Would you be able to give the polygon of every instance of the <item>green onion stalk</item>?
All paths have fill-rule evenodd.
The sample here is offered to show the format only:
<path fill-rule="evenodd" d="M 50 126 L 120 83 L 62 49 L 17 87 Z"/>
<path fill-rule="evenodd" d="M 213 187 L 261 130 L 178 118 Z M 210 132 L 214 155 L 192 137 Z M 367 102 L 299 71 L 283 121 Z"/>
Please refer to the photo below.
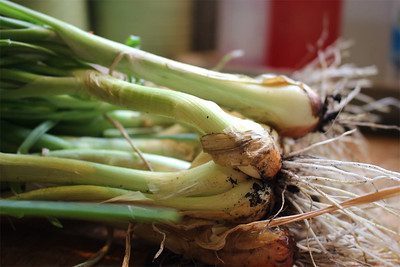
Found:
<path fill-rule="evenodd" d="M 112 137 L 121 136 L 120 132 L 116 129 L 112 128 L 112 125 L 106 116 L 118 122 L 123 125 L 129 135 L 137 135 L 149 133 L 154 133 L 158 132 L 172 124 L 172 120 L 165 117 L 157 116 L 152 116 L 149 114 L 144 114 L 137 112 L 126 110 L 116 110 L 100 114 L 87 120 L 64 121 L 63 123 L 56 126 L 52 132 L 63 135 L 82 136 L 103 137 Z"/>
<path fill-rule="evenodd" d="M 12 94 L 17 90 L 9 90 L 0 92 L 1 98 L 1 104 L 0 109 L 2 120 L 9 120 L 15 123 L 27 126 L 33 126 L 44 120 L 55 120 L 61 122 L 51 132 L 63 135 L 100 137 L 103 136 L 118 136 L 122 135 L 114 130 L 110 119 L 117 121 L 130 133 L 134 135 L 140 135 L 156 133 L 171 125 L 174 121 L 165 117 L 157 116 L 126 110 L 120 110 L 116 107 L 97 101 L 86 101 L 77 99 L 68 95 L 50 96 L 39 98 L 31 98 L 28 96 L 18 99 L 11 99 Z"/>
<path fill-rule="evenodd" d="M 128 110 L 121 110 L 117 107 L 106 103 L 86 98 L 81 98 L 76 95 L 59 95 L 59 92 L 51 92 L 55 81 L 58 87 L 69 86 L 70 84 L 64 82 L 68 77 L 58 77 L 54 79 L 50 76 L 35 87 L 35 84 L 29 83 L 29 90 L 24 89 L 23 83 L 38 78 L 38 75 L 33 73 L 16 71 L 16 67 L 26 69 L 24 66 L 18 65 L 9 67 L 15 70 L 5 69 L 1 69 L 1 80 L 3 83 L 12 81 L 19 84 L 14 84 L 13 89 L 2 86 L 0 91 L 1 99 L 0 111 L 3 119 L 7 119 L 27 125 L 34 125 L 43 120 L 55 120 L 64 122 L 57 125 L 53 131 L 59 134 L 69 135 L 86 136 L 102 136 L 113 126 L 109 119 L 116 120 L 126 128 L 147 127 L 147 131 L 156 125 L 161 129 L 172 124 L 175 121 L 164 117 L 147 114 L 143 114 Z"/>
<path fill-rule="evenodd" d="M 62 149 L 64 150 L 47 151 L 43 152 L 41 156 L 73 159 L 87 161 L 109 165 L 140 170 L 146 170 L 147 166 L 137 153 L 133 152 L 115 150 L 93 149 Z M 151 166 L 153 170 L 162 172 L 165 171 L 175 171 L 188 169 L 190 166 L 189 162 L 173 158 L 153 154 L 143 153 L 142 154 L 144 158 Z"/>
<path fill-rule="evenodd" d="M 25 126 L 33 126 L 44 120 L 55 120 L 61 122 L 52 129 L 52 133 L 60 135 L 102 137 L 117 137 L 121 136 L 120 132 L 116 129 L 112 128 L 113 126 L 107 118 L 108 117 L 121 123 L 130 135 L 141 136 L 158 133 L 171 124 L 173 120 L 159 116 L 152 116 L 149 114 L 142 114 L 137 112 L 126 110 L 119 110 L 105 111 L 98 108 L 91 109 L 87 108 L 76 108 L 69 104 L 64 107 L 59 106 L 55 107 L 49 103 L 38 103 L 38 101 L 27 100 L 7 101 L 2 98 L 2 105 L 0 109 L 3 120 L 9 120 Z M 66 99 L 65 96 L 55 97 L 46 97 L 46 101 L 62 100 Z"/>
<path fill-rule="evenodd" d="M 43 133 L 32 146 L 32 152 L 42 152 L 43 149 L 50 151 L 45 153 L 62 153 L 55 151 L 76 149 L 85 150 L 98 150 L 92 152 L 100 155 L 104 150 L 113 151 L 108 153 L 113 153 L 121 160 L 115 160 L 115 163 L 124 165 L 129 163 L 125 162 L 126 157 L 122 156 L 120 152 L 124 153 L 133 152 L 125 139 L 121 138 L 80 137 L 68 136 L 59 136 L 47 133 Z M 197 140 L 164 139 L 160 139 L 153 135 L 152 138 L 133 138 L 132 142 L 141 152 L 175 158 L 182 160 L 191 161 L 198 152 L 199 148 Z M 32 130 L 4 121 L 0 121 L 0 139 L 1 151 L 11 153 L 15 153 L 20 145 L 30 134 Z M 107 161 L 104 157 L 102 164 Z M 85 158 L 91 158 L 88 154 Z"/>
<path fill-rule="evenodd" d="M 106 102 L 103 106 L 115 107 L 124 108 L 171 118 L 192 127 L 202 135 L 201 140 L 203 150 L 212 155 L 214 161 L 220 165 L 238 168 L 247 174 L 257 178 L 271 178 L 279 171 L 281 164 L 280 153 L 275 136 L 270 128 L 265 128 L 252 121 L 238 118 L 225 112 L 215 103 L 185 93 L 131 83 L 106 75 L 94 70 L 75 70 L 71 72 L 71 76 L 61 77 L 47 76 L 14 69 L 1 69 L 2 74 L 1 79 L 15 82 L 20 87 L 10 90 L 2 91 L 1 98 L 3 102 L 26 97 L 44 97 L 62 95 L 71 95 L 86 98 L 93 98 Z M 86 116 L 85 112 L 79 116 Z"/>
<path fill-rule="evenodd" d="M 191 161 L 199 151 L 198 140 L 185 141 L 187 140 L 160 139 L 156 138 L 134 138 L 132 138 L 132 143 L 142 152 L 176 158 L 182 160 Z M 82 149 L 109 150 L 114 150 L 130 152 L 132 149 L 124 138 L 107 138 L 85 137 L 62 137 L 61 139 L 68 142 L 71 146 L 71 148 Z"/>
<path fill-rule="evenodd" d="M 85 203 L 76 203 L 57 201 L 25 201 L 19 200 L 17 201 L 9 199 L 0 199 L 0 215 L 5 215 L 17 217 L 32 216 L 52 217 L 87 220 L 93 221 L 110 222 L 124 222 L 131 221 L 148 223 L 151 222 L 160 222 L 169 223 L 179 221 L 180 215 L 176 211 L 167 209 L 152 208 L 128 205 L 107 204 Z"/>
<path fill-rule="evenodd" d="M 167 59 L 118 43 L 114 42 L 84 31 L 64 22 L 8 1 L 0 0 L 0 14 L 9 18 L 2 18 L 2 21 L 6 21 L 5 29 L 1 29 L 1 38 L 18 41 L 29 41 L 31 46 L 41 42 L 43 53 L 51 53 L 45 50 L 55 49 L 67 57 L 71 55 L 79 60 L 97 64 L 137 77 L 180 91 L 206 99 L 211 100 L 225 107 L 234 109 L 251 118 L 274 127 L 283 135 L 297 137 L 302 136 L 315 128 L 320 121 L 321 100 L 306 84 L 294 81 L 283 76 L 271 76 L 265 75 L 258 78 L 252 78 L 240 75 L 229 74 L 212 71 Z M 103 85 L 108 82 L 99 77 L 92 76 L 87 83 L 94 79 Z M 21 49 L 29 49 L 22 46 Z"/>
<path fill-rule="evenodd" d="M 272 190 L 266 183 L 251 179 L 247 175 L 229 168 L 217 165 L 212 161 L 191 169 L 174 172 L 156 172 L 137 170 L 71 159 L 50 157 L 44 157 L 33 155 L 20 155 L 0 153 L 0 170 L 2 182 L 49 183 L 60 186 L 49 187 L 26 192 L 16 195 L 11 199 L 29 200 L 93 201 L 100 202 L 118 202 L 142 204 L 175 208 L 183 212 L 183 214 L 192 217 L 213 220 L 221 220 L 246 222 L 261 218 L 269 211 L 273 201 Z"/>

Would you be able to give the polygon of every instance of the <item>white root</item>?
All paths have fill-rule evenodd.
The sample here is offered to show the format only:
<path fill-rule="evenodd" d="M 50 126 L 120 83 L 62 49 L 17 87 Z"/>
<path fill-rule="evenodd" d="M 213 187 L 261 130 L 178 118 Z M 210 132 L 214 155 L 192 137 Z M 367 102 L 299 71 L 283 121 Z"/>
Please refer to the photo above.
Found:
<path fill-rule="evenodd" d="M 306 235 L 307 230 L 296 224 L 289 224 L 289 229 L 295 233 L 297 244 L 300 254 L 297 265 L 310 265 L 314 261 L 319 266 L 328 266 L 332 264 L 334 259 L 338 266 L 346 266 L 360 264 L 376 264 L 388 266 L 395 266 L 400 263 L 400 234 L 383 223 L 378 216 L 394 216 L 397 221 L 400 216 L 398 209 L 381 201 L 369 203 L 368 209 L 355 207 L 340 210 L 335 213 L 322 215 L 314 218 L 309 224 L 312 230 L 311 236 Z M 385 170 L 376 166 L 354 162 L 343 162 L 336 160 L 323 159 L 312 157 L 300 157 L 283 162 L 284 185 L 293 184 L 301 191 L 295 193 L 285 190 L 286 197 L 299 213 L 321 209 L 333 204 L 341 208 L 339 203 L 358 196 L 363 195 L 367 192 L 374 192 L 379 189 L 375 182 L 380 181 L 385 181 L 384 187 L 389 182 L 400 186 L 400 174 L 395 172 Z M 379 210 L 379 215 L 373 216 Z"/>
<path fill-rule="evenodd" d="M 385 98 L 377 101 L 362 92 L 361 87 L 371 86 L 365 77 L 376 74 L 376 67 L 357 68 L 351 65 L 341 65 L 341 59 L 351 44 L 340 40 L 320 53 L 318 57 L 303 69 L 293 74 L 294 78 L 308 84 L 322 96 L 341 95 L 337 100 L 327 100 L 327 112 L 337 112 L 336 116 L 324 126 L 322 132 L 309 134 L 302 138 L 295 140 L 285 137 L 283 144 L 285 159 L 282 165 L 282 190 L 292 185 L 298 189 L 295 193 L 285 189 L 285 197 L 298 214 L 325 208 L 332 204 L 337 205 L 342 202 L 363 195 L 379 191 L 390 186 L 400 186 L 400 173 L 390 171 L 374 165 L 356 162 L 364 160 L 363 155 L 367 155 L 365 142 L 360 132 L 356 132 L 351 136 L 343 136 L 346 132 L 354 130 L 359 126 L 375 128 L 400 130 L 398 126 L 388 126 L 379 124 L 379 117 L 370 112 L 376 110 L 382 112 L 390 112 L 390 106 L 398 107 L 399 99 Z M 298 222 L 287 225 L 296 238 L 299 254 L 294 266 L 374 266 L 398 266 L 400 262 L 400 227 L 392 224 L 400 219 L 400 207 L 398 201 L 388 200 L 376 201 L 362 207 L 352 207 L 314 217 L 309 223 L 311 231 Z M 365 104 L 356 106 L 351 103 L 355 99 Z M 303 153 L 314 156 L 298 156 Z"/>
<path fill-rule="evenodd" d="M 152 227 L 154 231 L 162 235 L 162 239 L 160 243 L 160 247 L 159 249 L 154 256 L 153 259 L 153 260 L 157 259 L 160 256 L 164 249 L 164 246 L 166 238 L 166 233 L 162 232 L 159 228 L 157 228 L 155 224 L 152 224 Z"/>

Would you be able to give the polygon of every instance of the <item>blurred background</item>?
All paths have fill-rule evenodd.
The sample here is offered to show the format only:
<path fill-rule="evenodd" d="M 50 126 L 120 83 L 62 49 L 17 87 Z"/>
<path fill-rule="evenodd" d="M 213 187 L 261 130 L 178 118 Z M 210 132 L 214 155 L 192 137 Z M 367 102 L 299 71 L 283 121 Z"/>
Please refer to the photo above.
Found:
<path fill-rule="evenodd" d="M 124 42 L 130 34 L 140 36 L 142 41 L 142 49 L 159 55 L 190 62 L 197 65 L 212 66 L 225 54 L 236 49 L 243 50 L 243 56 L 230 62 L 226 69 L 257 73 L 267 70 L 278 71 L 292 71 L 300 68 L 316 56 L 316 51 L 331 44 L 339 37 L 355 42 L 346 60 L 359 66 L 376 65 L 380 73 L 373 78 L 376 86 L 386 89 L 399 89 L 400 58 L 400 0 L 370 0 L 364 1 L 356 0 L 296 1 L 274 0 L 168 0 L 71 0 L 67 1 L 49 0 L 19 0 L 18 3 L 49 14 L 87 30 L 116 41 Z"/>

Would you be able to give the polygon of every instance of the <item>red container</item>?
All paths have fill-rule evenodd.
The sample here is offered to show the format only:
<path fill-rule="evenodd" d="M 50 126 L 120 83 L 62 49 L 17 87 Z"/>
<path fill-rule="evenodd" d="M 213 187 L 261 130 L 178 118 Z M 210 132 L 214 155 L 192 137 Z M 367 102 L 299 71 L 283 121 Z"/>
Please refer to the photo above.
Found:
<path fill-rule="evenodd" d="M 331 44 L 338 38 L 340 33 L 342 0 L 327 0 L 323 1 L 319 0 L 310 1 L 298 0 L 271 0 L 269 8 L 269 18 L 267 18 L 267 44 L 265 56 L 265 65 L 272 68 L 297 69 L 303 66 L 311 60 L 316 57 L 318 49 L 323 48 Z"/>

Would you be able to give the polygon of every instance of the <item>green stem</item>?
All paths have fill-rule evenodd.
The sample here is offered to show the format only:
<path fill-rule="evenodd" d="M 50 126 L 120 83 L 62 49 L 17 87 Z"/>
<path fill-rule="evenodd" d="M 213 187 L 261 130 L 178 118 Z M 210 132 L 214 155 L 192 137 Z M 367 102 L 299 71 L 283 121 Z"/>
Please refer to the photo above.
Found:
<path fill-rule="evenodd" d="M 114 150 L 128 151 L 131 152 L 131 149 L 126 140 L 122 138 L 106 138 L 84 137 L 65 137 L 61 138 L 50 134 L 44 134 L 32 147 L 37 151 L 46 148 L 50 150 L 55 150 L 75 148 L 81 149 Z M 183 160 L 192 160 L 198 151 L 198 147 L 197 143 L 189 142 L 185 141 L 183 142 L 171 140 L 162 140 L 140 139 L 134 138 L 133 143 L 143 152 L 177 158 Z M 31 131 L 32 130 L 11 124 L 5 121 L 1 121 L 0 128 L 1 138 L 2 144 L 13 144 L 18 146 L 27 138 Z M 82 128 L 86 126 L 78 126 Z"/>
<path fill-rule="evenodd" d="M 57 54 L 57 56 L 64 58 L 68 58 L 72 59 L 76 62 L 74 63 L 79 63 L 79 62 L 84 66 L 88 67 L 90 65 L 85 64 L 75 57 L 75 56 L 71 50 L 61 42 L 60 43 L 54 42 L 50 42 L 45 40 L 41 40 L 35 41 L 37 40 L 33 40 L 29 42 L 30 44 L 45 48 Z"/>
<path fill-rule="evenodd" d="M 58 96 L 54 96 L 44 97 L 45 101 L 49 102 L 53 105 L 58 108 L 65 109 L 72 109 L 93 110 L 98 110 L 103 111 L 109 109 L 115 109 L 118 107 L 114 107 L 106 103 L 95 101 L 93 101 L 89 99 L 81 99 L 67 95 L 56 95 Z"/>
<path fill-rule="evenodd" d="M 13 52 L 11 53 L 20 52 L 30 52 L 43 54 L 47 55 L 51 55 L 55 56 L 56 54 L 52 51 L 46 48 L 37 45 L 29 44 L 22 42 L 13 41 L 8 39 L 2 39 L 1 41 L 0 39 L 0 44 L 1 52 L 4 53 Z"/>
<path fill-rule="evenodd" d="M 83 72 L 76 72 L 76 77 L 85 82 L 84 84 L 88 93 L 104 101 L 126 108 L 168 117 L 173 118 L 179 121 L 193 126 L 201 133 L 209 133 L 222 132 L 229 127 L 240 121 L 234 117 L 227 114 L 214 103 L 183 93 L 133 84 L 120 80 L 92 71 L 87 71 Z"/>
<path fill-rule="evenodd" d="M 31 28 L 17 29 L 12 29 L 0 30 L 0 38 L 3 39 L 9 39 L 17 41 L 55 41 L 55 42 L 59 41 L 56 34 L 51 30 L 40 27 L 29 27 Z"/>
<path fill-rule="evenodd" d="M 11 124 L 5 121 L 1 121 L 0 128 L 1 138 L 1 142 L 4 143 L 16 144 L 20 145 L 30 134 L 31 130 Z M 37 141 L 33 146 L 34 148 L 39 149 L 46 148 L 52 150 L 64 149 L 73 148 L 73 146 L 67 141 L 61 138 L 48 134 L 43 134 Z"/>
<path fill-rule="evenodd" d="M 9 215 L 18 217 L 27 216 L 52 217 L 63 218 L 86 220 L 105 221 L 127 221 L 150 222 L 156 221 L 161 222 L 177 222 L 180 217 L 174 210 L 150 208 L 138 207 L 130 205 L 100 204 L 58 202 L 42 201 L 24 201 L 0 200 L 0 215 Z"/>
<path fill-rule="evenodd" d="M 57 122 L 51 121 L 45 121 L 39 125 L 34 129 L 31 132 L 20 146 L 18 149 L 17 153 L 20 154 L 27 154 L 31 147 L 49 130 L 56 125 Z"/>
<path fill-rule="evenodd" d="M 172 125 L 175 121 L 175 119 L 168 118 L 164 116 L 159 116 L 143 113 L 136 112 L 128 110 L 118 110 L 107 113 L 108 116 L 117 121 L 126 127 L 141 127 L 164 126 Z M 107 120 L 103 117 L 107 121 Z"/>
<path fill-rule="evenodd" d="M 157 126 L 153 127 L 141 127 L 129 128 L 125 128 L 125 132 L 131 137 L 134 137 L 147 138 L 147 137 L 160 139 L 161 138 L 157 138 L 157 133 L 163 129 L 164 128 L 160 126 Z M 111 137 L 121 137 L 123 136 L 121 132 L 117 129 L 112 128 L 108 129 L 103 130 L 103 136 L 108 138 Z M 181 140 L 183 139 L 178 139 Z"/>
<path fill-rule="evenodd" d="M 195 127 L 202 133 L 217 133 L 222 132 L 233 125 L 240 124 L 241 120 L 227 114 L 213 102 L 203 100 L 187 94 L 168 90 L 143 86 L 122 81 L 99 73 L 94 71 L 81 71 L 75 72 L 76 79 L 71 78 L 53 77 L 44 76 L 26 73 L 21 71 L 7 70 L 2 69 L 2 73 L 6 79 L 22 82 L 27 82 L 27 84 L 17 90 L 6 94 L 4 98 L 18 98 L 24 94 L 27 96 L 36 96 L 54 94 L 80 94 L 85 93 L 104 101 L 118 106 L 143 112 L 172 118 Z M 46 114 L 46 119 L 54 118 L 54 116 L 59 117 L 58 115 Z M 18 113 L 12 113 L 7 116 L 18 117 Z"/>
<path fill-rule="evenodd" d="M 75 184 L 98 185 L 156 194 L 160 196 L 179 195 L 190 196 L 196 196 L 200 195 L 205 196 L 220 193 L 230 189 L 232 186 L 231 178 L 239 182 L 244 180 L 248 177 L 229 168 L 220 167 L 212 162 L 207 163 L 192 169 L 175 172 L 156 172 L 136 170 L 76 160 L 25 155 L 20 155 L 0 153 L 1 181 L 16 182 L 45 182 L 67 184 Z"/>
<path fill-rule="evenodd" d="M 113 137 L 106 134 L 106 130 L 116 130 L 110 128 L 114 126 L 105 118 L 103 114 L 99 114 L 93 118 L 81 120 L 69 121 L 63 121 L 63 123 L 57 125 L 52 132 L 62 135 L 83 136 L 100 136 Z M 107 115 L 121 123 L 125 128 L 140 127 L 140 129 L 151 129 L 152 126 L 157 125 L 167 126 L 173 123 L 173 120 L 165 117 L 157 116 L 152 116 L 148 114 L 139 114 L 141 113 L 125 110 L 116 110 L 114 111 L 110 111 L 106 113 Z M 46 97 L 44 98 L 58 107 L 86 109 L 97 109 L 99 106 L 110 105 L 106 103 L 95 101 L 82 101 L 66 95 Z M 112 136 L 120 136 L 120 132 L 119 132 Z M 119 142 L 125 147 L 126 142 Z"/>
<path fill-rule="evenodd" d="M 28 54 L 30 55 L 27 54 L 23 55 L 17 55 L 3 56 L 1 61 L 0 62 L 0 66 L 18 65 L 22 63 L 26 63 L 29 62 L 32 64 L 36 64 L 36 62 L 42 60 L 46 58 L 46 57 L 42 55 Z"/>
<path fill-rule="evenodd" d="M 36 25 L 22 20 L 14 19 L 6 17 L 0 16 L 0 26 L 1 28 L 12 29 L 21 29 L 28 28 L 37 27 Z"/>
<path fill-rule="evenodd" d="M 64 70 L 59 68 L 56 68 L 45 65 L 34 64 L 24 63 L 19 63 L 18 65 L 18 69 L 25 71 L 32 72 L 40 75 L 55 76 L 59 76 L 59 77 L 63 76 L 67 76 L 70 74 L 69 71 Z"/>
<path fill-rule="evenodd" d="M 141 151 L 147 153 L 161 155 L 191 161 L 197 153 L 199 149 L 199 146 L 197 142 L 193 142 L 169 140 L 159 140 L 134 138 L 132 141 L 135 146 Z M 64 137 L 63 139 L 69 143 L 72 147 L 82 149 L 86 148 L 97 149 L 108 149 L 126 151 L 131 151 L 132 149 L 124 138 L 107 138 L 85 137 Z"/>
<path fill-rule="evenodd" d="M 81 110 L 65 111 L 59 111 L 45 112 L 33 113 L 29 111 L 23 110 L 7 110 L 1 109 L 1 114 L 3 119 L 11 119 L 11 120 L 15 119 L 17 120 L 24 119 L 39 120 L 37 121 L 48 120 L 71 121 L 86 119 L 90 119 L 95 117 L 104 112 L 98 111 L 90 111 L 82 112 Z"/>
<path fill-rule="evenodd" d="M 271 190 L 267 188 L 265 191 L 254 191 L 254 187 L 255 181 L 245 181 L 225 192 L 208 196 L 196 196 L 192 197 L 188 196 L 174 196 L 166 198 L 160 198 L 155 195 L 113 188 L 98 186 L 83 185 L 73 186 L 62 186 L 39 189 L 19 194 L 9 199 L 30 200 L 51 200 L 74 201 L 106 201 L 155 205 L 177 209 L 192 217 L 216 220 L 230 220 L 251 221 L 255 219 L 259 219 L 268 209 L 271 202 Z M 251 197 L 259 194 L 259 202 L 251 204 Z"/>
<path fill-rule="evenodd" d="M 7 91 L 7 93 L 2 95 L 2 99 L 9 99 L 27 97 L 37 97 L 41 96 L 62 95 L 66 94 L 83 96 L 84 97 L 88 97 L 84 90 L 81 89 L 81 84 L 73 77 L 54 77 L 35 74 L 23 71 L 7 69 L 0 69 L 1 79 L 4 79 L 13 81 L 27 83 L 16 89 L 11 91 Z"/>
<path fill-rule="evenodd" d="M 45 154 L 45 156 L 52 157 L 66 158 L 93 162 L 103 164 L 114 166 L 136 169 L 144 170 L 148 169 L 142 160 L 136 153 L 124 151 L 110 150 L 82 149 L 65 149 L 63 150 L 50 151 Z M 187 169 L 191 166 L 189 162 L 163 156 L 143 153 L 144 158 L 149 162 L 154 170 L 159 172 L 166 171 L 175 171 Z"/>
<path fill-rule="evenodd" d="M 194 133 L 190 133 L 168 134 L 160 134 L 156 131 L 159 129 L 145 128 L 129 128 L 125 130 L 130 136 L 138 138 L 147 139 L 157 139 L 162 140 L 167 139 L 167 140 L 190 141 L 195 141 L 199 140 L 199 135 Z M 107 137 L 120 137 L 122 136 L 120 132 L 117 131 L 119 130 L 113 129 L 108 129 L 104 131 L 104 136 Z"/>

